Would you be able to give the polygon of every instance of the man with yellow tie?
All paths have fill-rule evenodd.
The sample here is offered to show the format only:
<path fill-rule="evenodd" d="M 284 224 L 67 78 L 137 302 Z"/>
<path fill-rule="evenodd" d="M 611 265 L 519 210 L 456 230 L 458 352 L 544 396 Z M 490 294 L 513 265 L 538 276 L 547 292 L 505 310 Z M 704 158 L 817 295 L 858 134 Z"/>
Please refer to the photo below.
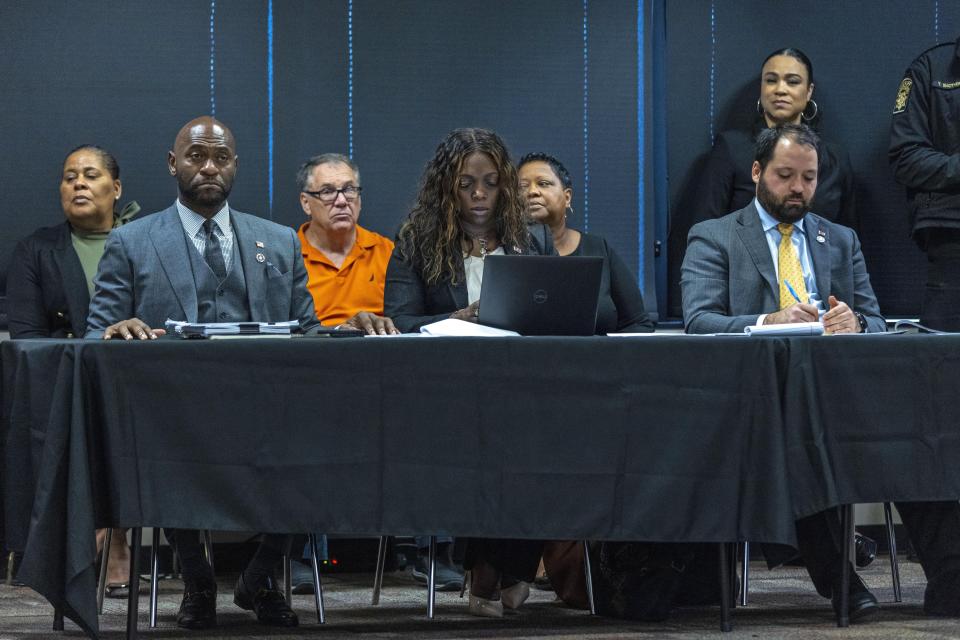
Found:
<path fill-rule="evenodd" d="M 749 206 L 723 217 L 699 223 L 690 230 L 681 280 L 685 326 L 688 333 L 738 332 L 751 325 L 821 321 L 829 333 L 884 332 L 885 325 L 869 280 L 857 235 L 852 229 L 830 222 L 807 210 L 817 187 L 819 138 L 808 126 L 790 124 L 768 129 L 758 135 L 752 172 L 757 196 Z M 960 616 L 960 520 L 960 506 L 955 502 L 897 502 L 897 507 L 929 580 L 923 601 L 926 614 Z M 839 519 L 833 509 L 797 520 L 798 548 L 818 592 L 839 607 L 838 590 L 841 566 Z M 852 622 L 878 610 L 878 602 L 855 573 L 851 573 L 848 614 Z"/>
<path fill-rule="evenodd" d="M 817 135 L 806 125 L 784 125 L 762 131 L 758 138 L 752 172 L 757 196 L 749 206 L 722 218 L 699 223 L 690 230 L 681 280 L 685 326 L 688 333 L 740 332 L 748 325 L 818 321 L 821 316 L 826 333 L 881 332 L 886 328 L 872 289 L 856 233 L 852 229 L 830 222 L 807 210 L 816 189 L 818 172 Z"/>

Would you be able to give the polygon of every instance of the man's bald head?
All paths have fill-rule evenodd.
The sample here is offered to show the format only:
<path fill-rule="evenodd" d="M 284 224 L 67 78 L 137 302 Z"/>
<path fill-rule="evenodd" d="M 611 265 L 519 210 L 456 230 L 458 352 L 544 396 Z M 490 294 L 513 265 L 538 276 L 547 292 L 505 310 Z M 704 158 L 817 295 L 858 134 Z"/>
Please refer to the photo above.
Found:
<path fill-rule="evenodd" d="M 191 140 L 200 138 L 215 139 L 222 141 L 235 151 L 236 147 L 235 139 L 231 130 L 225 125 L 211 116 L 202 116 L 194 119 L 184 125 L 177 134 L 174 145 L 174 151 L 181 145 L 188 145 Z"/>
<path fill-rule="evenodd" d="M 194 119 L 183 126 L 176 136 L 173 150 L 168 153 L 168 164 L 171 175 L 177 178 L 181 202 L 198 213 L 209 218 L 216 214 L 223 206 L 232 187 L 237 165 L 236 146 L 234 136 L 228 127 L 210 116 L 203 116 Z"/>

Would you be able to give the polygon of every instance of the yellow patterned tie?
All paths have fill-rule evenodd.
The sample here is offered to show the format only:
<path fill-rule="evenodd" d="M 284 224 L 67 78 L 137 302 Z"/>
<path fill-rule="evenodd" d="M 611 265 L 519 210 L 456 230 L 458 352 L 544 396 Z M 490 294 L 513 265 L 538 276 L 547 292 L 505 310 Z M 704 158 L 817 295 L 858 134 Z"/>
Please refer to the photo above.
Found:
<path fill-rule="evenodd" d="M 794 230 L 794 225 L 786 223 L 781 223 L 776 226 L 781 234 L 778 252 L 778 270 L 780 281 L 779 285 L 780 303 L 780 310 L 797 303 L 796 299 L 791 293 L 783 281 L 788 281 L 803 304 L 808 302 L 808 294 L 803 276 L 802 266 L 795 248 L 791 240 L 791 236 Z"/>

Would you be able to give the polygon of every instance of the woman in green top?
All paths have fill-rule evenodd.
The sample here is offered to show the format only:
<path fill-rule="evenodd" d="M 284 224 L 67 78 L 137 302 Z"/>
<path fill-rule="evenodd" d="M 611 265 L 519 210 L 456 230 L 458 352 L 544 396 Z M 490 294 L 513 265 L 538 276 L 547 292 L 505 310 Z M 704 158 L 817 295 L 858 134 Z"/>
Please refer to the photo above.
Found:
<path fill-rule="evenodd" d="M 110 230 L 133 218 L 140 209 L 134 201 L 116 213 L 116 205 L 122 193 L 119 165 L 113 155 L 95 145 L 82 145 L 69 152 L 63 164 L 60 192 L 61 206 L 67 220 L 59 225 L 39 229 L 18 243 L 7 277 L 8 315 L 11 338 L 82 338 L 86 328 L 86 318 L 96 270 Z M 129 569 L 129 553 L 123 529 L 115 529 L 109 553 L 107 584 L 109 595 L 121 597 L 126 593 Z M 102 545 L 106 529 L 97 531 L 98 547 Z"/>

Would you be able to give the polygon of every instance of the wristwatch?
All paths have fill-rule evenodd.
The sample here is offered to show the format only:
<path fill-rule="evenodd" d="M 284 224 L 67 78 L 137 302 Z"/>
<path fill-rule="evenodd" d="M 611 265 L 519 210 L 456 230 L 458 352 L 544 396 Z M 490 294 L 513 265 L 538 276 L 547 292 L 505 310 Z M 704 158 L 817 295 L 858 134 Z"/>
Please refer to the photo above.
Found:
<path fill-rule="evenodd" d="M 859 322 L 860 329 L 862 333 L 866 333 L 868 325 L 867 326 L 867 321 L 864 315 L 860 312 L 854 310 L 854 314 Z"/>

